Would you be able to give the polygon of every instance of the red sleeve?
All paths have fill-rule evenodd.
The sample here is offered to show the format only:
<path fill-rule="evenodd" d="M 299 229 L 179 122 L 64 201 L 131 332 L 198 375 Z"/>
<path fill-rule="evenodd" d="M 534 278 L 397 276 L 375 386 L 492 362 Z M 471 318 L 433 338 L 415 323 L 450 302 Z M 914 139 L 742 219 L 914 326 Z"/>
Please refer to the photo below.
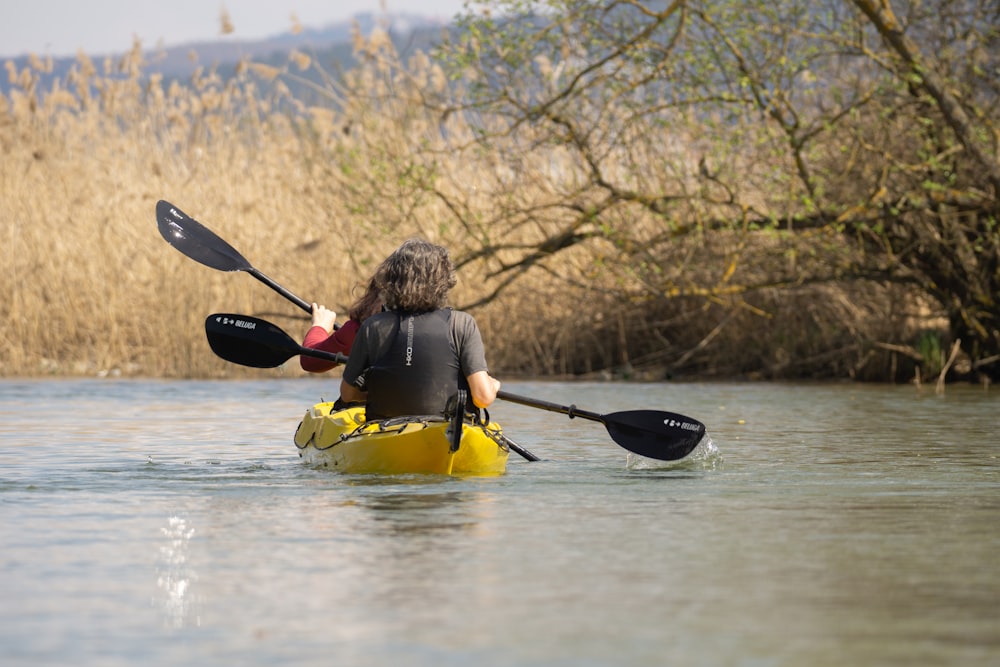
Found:
<path fill-rule="evenodd" d="M 329 336 L 323 327 L 315 326 L 308 331 L 303 342 L 303 347 L 337 353 L 349 354 L 352 345 L 360 325 L 356 320 L 350 320 Z M 303 370 L 314 373 L 325 372 L 337 366 L 335 362 L 304 355 L 300 355 L 300 365 Z"/>

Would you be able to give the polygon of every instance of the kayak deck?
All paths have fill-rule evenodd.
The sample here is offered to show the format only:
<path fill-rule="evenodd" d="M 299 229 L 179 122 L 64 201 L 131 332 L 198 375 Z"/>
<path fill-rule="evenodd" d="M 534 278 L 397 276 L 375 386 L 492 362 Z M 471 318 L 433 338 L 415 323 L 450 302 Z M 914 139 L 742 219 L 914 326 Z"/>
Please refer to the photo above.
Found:
<path fill-rule="evenodd" d="M 428 416 L 399 417 L 371 422 L 366 421 L 364 407 L 358 406 L 337 411 L 331 401 L 314 405 L 307 411 L 293 437 L 300 456 L 310 466 L 328 468 L 351 474 L 422 474 L 499 475 L 505 472 L 509 451 L 499 425 L 494 422 L 484 424 L 462 423 L 462 436 L 456 451 L 452 451 L 450 423 L 442 417 Z"/>

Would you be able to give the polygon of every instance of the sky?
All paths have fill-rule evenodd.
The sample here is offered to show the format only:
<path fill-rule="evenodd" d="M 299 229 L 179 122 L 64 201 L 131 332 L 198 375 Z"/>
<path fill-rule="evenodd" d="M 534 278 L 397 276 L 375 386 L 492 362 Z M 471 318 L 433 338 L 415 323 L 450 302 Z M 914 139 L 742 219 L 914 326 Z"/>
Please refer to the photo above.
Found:
<path fill-rule="evenodd" d="M 146 49 L 177 46 L 193 42 L 220 39 L 238 41 L 257 39 L 289 31 L 293 24 L 291 17 L 294 13 L 304 28 L 318 28 L 341 21 L 363 12 L 409 13 L 448 20 L 463 9 L 464 0 L 228 0 L 55 0 L 1 0 L 0 5 L 0 59 L 32 53 L 41 56 L 75 56 L 80 49 L 91 55 L 121 53 L 131 48 L 136 35 Z M 221 32 L 221 15 L 224 6 L 236 30 L 223 38 Z"/>

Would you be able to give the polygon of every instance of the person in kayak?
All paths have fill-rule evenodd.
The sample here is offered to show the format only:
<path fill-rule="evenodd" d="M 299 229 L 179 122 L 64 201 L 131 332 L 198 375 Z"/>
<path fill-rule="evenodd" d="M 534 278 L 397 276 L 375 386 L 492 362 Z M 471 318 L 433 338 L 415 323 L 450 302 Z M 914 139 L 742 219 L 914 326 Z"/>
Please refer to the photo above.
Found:
<path fill-rule="evenodd" d="M 447 295 L 456 283 L 455 269 L 446 249 L 422 239 L 415 238 L 406 241 L 377 268 L 371 280 L 387 308 L 365 320 L 356 336 L 342 377 L 341 398 L 346 403 L 365 401 L 368 420 L 408 415 L 439 415 L 445 412 L 449 398 L 465 389 L 475 407 L 484 408 L 494 403 L 501 384 L 489 374 L 481 335 L 475 319 L 467 313 L 447 307 Z"/>
<path fill-rule="evenodd" d="M 341 328 L 335 328 L 337 313 L 317 303 L 312 303 L 312 324 L 305 336 L 302 345 L 307 348 L 349 355 L 356 335 L 362 323 L 370 316 L 381 311 L 383 306 L 377 289 L 370 280 L 364 294 L 353 303 L 348 311 L 349 319 Z M 330 361 L 300 354 L 300 365 L 303 370 L 314 373 L 326 372 L 337 366 L 337 362 Z"/>

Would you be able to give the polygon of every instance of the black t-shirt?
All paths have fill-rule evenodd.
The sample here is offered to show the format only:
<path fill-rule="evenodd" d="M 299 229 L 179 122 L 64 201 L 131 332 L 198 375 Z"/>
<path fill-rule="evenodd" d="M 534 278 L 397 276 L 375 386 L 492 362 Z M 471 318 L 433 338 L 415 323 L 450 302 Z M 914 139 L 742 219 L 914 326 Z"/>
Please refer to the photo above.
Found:
<path fill-rule="evenodd" d="M 368 318 L 357 334 L 343 376 L 344 381 L 368 393 L 367 404 L 368 420 L 415 414 L 423 415 L 442 414 L 449 398 L 460 389 L 468 389 L 467 376 L 480 371 L 488 371 L 481 335 L 473 317 L 465 312 L 442 309 L 420 314 L 384 312 Z"/>

